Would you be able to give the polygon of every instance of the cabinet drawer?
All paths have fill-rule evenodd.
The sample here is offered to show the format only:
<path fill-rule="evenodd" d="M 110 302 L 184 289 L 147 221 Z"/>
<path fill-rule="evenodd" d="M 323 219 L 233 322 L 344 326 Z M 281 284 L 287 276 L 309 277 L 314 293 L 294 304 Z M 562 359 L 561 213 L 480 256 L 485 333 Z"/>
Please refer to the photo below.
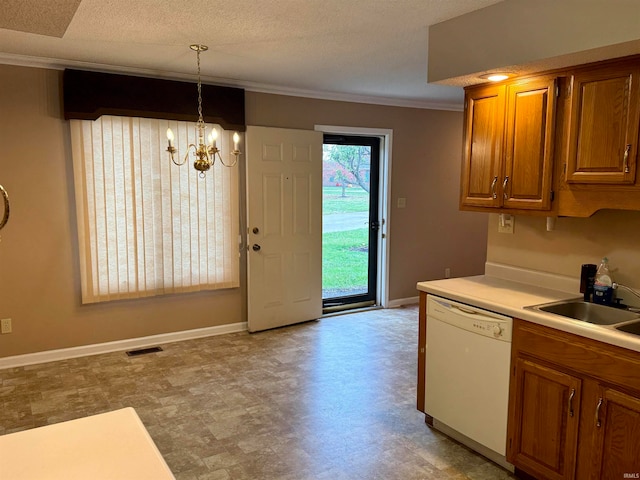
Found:
<path fill-rule="evenodd" d="M 563 367 L 573 372 L 577 372 L 605 382 L 609 384 L 616 385 L 628 390 L 640 392 L 640 353 L 539 325 L 529 322 L 515 319 L 513 326 L 514 330 L 512 348 L 514 352 L 523 353 L 539 359 L 544 362 Z"/>

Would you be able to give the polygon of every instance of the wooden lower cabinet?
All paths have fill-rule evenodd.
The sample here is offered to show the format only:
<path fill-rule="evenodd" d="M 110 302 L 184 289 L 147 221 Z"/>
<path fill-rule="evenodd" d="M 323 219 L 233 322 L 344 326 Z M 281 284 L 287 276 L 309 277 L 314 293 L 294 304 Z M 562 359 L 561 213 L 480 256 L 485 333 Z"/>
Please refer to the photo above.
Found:
<path fill-rule="evenodd" d="M 520 320 L 514 320 L 507 449 L 507 458 L 518 470 L 540 480 L 577 479 L 599 480 L 608 479 L 640 478 L 640 353 L 617 347 Z"/>
<path fill-rule="evenodd" d="M 610 388 L 602 388 L 595 417 L 596 429 L 593 437 L 595 458 L 591 479 L 598 479 L 602 480 L 628 478 L 640 478 L 640 399 Z"/>
<path fill-rule="evenodd" d="M 573 478 L 576 457 L 579 411 L 575 406 L 579 406 L 581 390 L 581 379 L 522 358 L 516 358 L 513 395 L 514 407 L 512 412 L 513 418 L 509 425 L 513 431 L 508 436 L 508 457 L 510 462 L 523 468 L 529 473 L 549 479 L 566 479 Z"/>
<path fill-rule="evenodd" d="M 417 382 L 417 409 L 425 414 L 425 391 L 426 369 L 426 315 L 427 293 L 420 290 L 419 297 L 419 317 L 418 340 Z"/>

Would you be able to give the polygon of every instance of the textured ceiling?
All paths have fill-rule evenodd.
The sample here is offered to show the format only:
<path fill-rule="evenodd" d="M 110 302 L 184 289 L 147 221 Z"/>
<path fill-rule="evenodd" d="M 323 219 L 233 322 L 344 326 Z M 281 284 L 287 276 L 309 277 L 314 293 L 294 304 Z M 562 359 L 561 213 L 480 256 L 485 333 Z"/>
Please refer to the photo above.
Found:
<path fill-rule="evenodd" d="M 56 37 L 63 36 L 79 5 L 82 0 L 2 0 L 2 7 L 0 11 L 0 28 Z"/>
<path fill-rule="evenodd" d="M 201 55 L 204 82 L 240 86 L 252 90 L 401 105 L 461 108 L 462 94 L 461 88 L 426 84 L 428 26 L 492 4 L 498 0 L 141 0 L 3 0 L 0 12 L 0 62 L 61 68 L 67 66 L 101 71 L 120 72 L 169 78 L 194 79 L 196 55 L 188 48 L 193 42 L 209 45 L 209 50 Z"/>

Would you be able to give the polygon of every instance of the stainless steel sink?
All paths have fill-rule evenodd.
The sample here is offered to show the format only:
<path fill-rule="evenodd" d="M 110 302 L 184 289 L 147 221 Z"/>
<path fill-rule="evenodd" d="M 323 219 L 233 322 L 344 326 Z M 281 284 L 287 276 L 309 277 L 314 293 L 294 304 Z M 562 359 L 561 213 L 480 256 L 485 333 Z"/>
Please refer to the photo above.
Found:
<path fill-rule="evenodd" d="M 599 325 L 612 325 L 637 319 L 640 319 L 640 314 L 626 310 L 593 303 L 585 302 L 581 300 L 570 300 L 534 306 L 533 309 L 558 315 Z"/>
<path fill-rule="evenodd" d="M 640 336 L 640 321 L 636 322 L 634 322 L 614 327 L 618 330 Z"/>

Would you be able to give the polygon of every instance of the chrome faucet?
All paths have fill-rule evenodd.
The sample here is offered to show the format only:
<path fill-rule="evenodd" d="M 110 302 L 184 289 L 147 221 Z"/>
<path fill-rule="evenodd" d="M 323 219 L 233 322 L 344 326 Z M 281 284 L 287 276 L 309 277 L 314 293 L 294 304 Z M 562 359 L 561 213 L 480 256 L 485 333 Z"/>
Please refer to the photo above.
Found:
<path fill-rule="evenodd" d="M 640 298 L 640 293 L 629 287 L 625 285 L 614 282 L 613 281 L 612 287 L 614 290 L 621 289 L 627 291 L 637 297 Z M 640 311 L 640 309 L 636 307 L 629 307 L 628 306 L 629 310 L 636 311 Z"/>

